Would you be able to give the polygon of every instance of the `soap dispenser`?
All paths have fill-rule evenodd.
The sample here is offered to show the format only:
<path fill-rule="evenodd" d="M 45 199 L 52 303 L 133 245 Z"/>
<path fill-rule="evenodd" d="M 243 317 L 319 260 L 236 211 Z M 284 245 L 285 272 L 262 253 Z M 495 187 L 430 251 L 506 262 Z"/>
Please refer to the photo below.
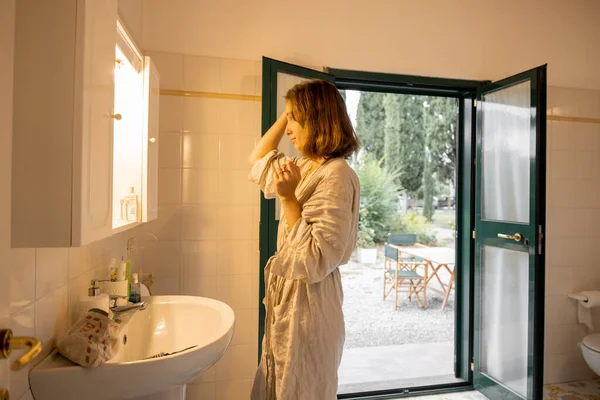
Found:
<path fill-rule="evenodd" d="M 132 275 L 132 279 L 133 281 L 131 285 L 129 301 L 132 303 L 137 303 L 141 302 L 141 288 L 140 286 L 138 273 L 133 273 Z"/>
<path fill-rule="evenodd" d="M 105 293 L 101 293 L 98 284 L 98 280 L 92 280 L 91 285 L 88 289 L 88 296 L 80 296 L 79 308 L 77 318 L 78 319 L 82 318 L 91 308 L 99 309 L 107 313 L 109 312 L 109 295 Z"/>

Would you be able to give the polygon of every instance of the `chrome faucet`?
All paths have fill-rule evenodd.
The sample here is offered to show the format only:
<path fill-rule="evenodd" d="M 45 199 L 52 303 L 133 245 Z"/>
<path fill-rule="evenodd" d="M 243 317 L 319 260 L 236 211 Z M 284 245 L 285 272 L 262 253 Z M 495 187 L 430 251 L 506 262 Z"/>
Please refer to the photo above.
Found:
<path fill-rule="evenodd" d="M 145 310 L 148 306 L 147 302 L 143 302 L 128 304 L 121 306 L 118 305 L 118 299 L 128 299 L 128 296 L 117 295 L 113 295 L 109 294 L 109 308 L 113 313 L 113 319 L 117 319 L 122 315 L 132 311 Z M 91 281 L 92 287 L 99 289 L 98 284 L 100 282 L 112 282 L 109 280 L 99 280 L 95 279 Z"/>
<path fill-rule="evenodd" d="M 122 315 L 131 311 L 144 310 L 149 306 L 146 302 L 135 303 L 122 306 L 117 306 L 116 303 L 116 298 L 115 301 L 114 305 L 111 304 L 110 309 L 113 313 L 115 319 L 119 318 Z"/>

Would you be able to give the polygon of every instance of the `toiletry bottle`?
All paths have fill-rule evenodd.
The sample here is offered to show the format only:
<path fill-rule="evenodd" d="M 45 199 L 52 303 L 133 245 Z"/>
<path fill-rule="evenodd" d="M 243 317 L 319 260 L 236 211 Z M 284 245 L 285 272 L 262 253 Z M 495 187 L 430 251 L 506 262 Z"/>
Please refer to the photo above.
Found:
<path fill-rule="evenodd" d="M 108 279 L 111 281 L 116 281 L 117 279 L 117 262 L 115 258 L 112 258 L 110 262 L 108 267 L 109 273 Z"/>
<path fill-rule="evenodd" d="M 138 276 L 138 273 L 133 273 L 132 276 L 131 293 L 129 299 L 130 303 L 137 303 L 141 302 L 141 289 Z"/>
<path fill-rule="evenodd" d="M 125 278 L 128 282 L 128 296 L 130 296 L 131 292 L 132 277 L 131 274 L 131 264 L 130 260 L 126 260 L 125 277 Z"/>
<path fill-rule="evenodd" d="M 117 271 L 117 281 L 122 281 L 126 280 L 126 262 L 124 261 L 124 257 L 122 257 L 122 259 L 118 266 Z"/>
<path fill-rule="evenodd" d="M 97 280 L 92 280 L 91 285 L 88 290 L 88 296 L 81 296 L 80 299 L 78 312 L 76 318 L 79 319 L 83 317 L 87 311 L 93 308 L 101 310 L 108 313 L 109 309 L 109 295 L 105 293 L 100 293 L 100 289 Z"/>
<path fill-rule="evenodd" d="M 125 205 L 126 213 L 126 220 L 132 222 L 138 221 L 138 196 L 135 192 L 135 188 L 132 186 L 130 189 L 130 193 L 124 196 Z"/>

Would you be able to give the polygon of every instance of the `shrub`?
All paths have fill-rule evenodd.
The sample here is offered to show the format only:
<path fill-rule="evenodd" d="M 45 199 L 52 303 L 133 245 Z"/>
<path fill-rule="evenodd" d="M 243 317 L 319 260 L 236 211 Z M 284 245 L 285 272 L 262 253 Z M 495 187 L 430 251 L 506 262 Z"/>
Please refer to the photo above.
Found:
<path fill-rule="evenodd" d="M 398 189 L 394 181 L 394 174 L 388 172 L 382 166 L 383 158 L 379 160 L 375 160 L 373 156 L 367 154 L 364 160 L 358 162 L 356 170 L 360 183 L 360 208 L 361 206 L 360 219 L 362 224 L 362 238 L 366 239 L 366 235 L 372 230 L 374 235 L 373 239 L 377 242 L 381 242 L 385 241 L 393 217 L 397 211 Z"/>
<path fill-rule="evenodd" d="M 431 232 L 432 225 L 425 217 L 414 212 L 407 212 L 409 213 L 396 215 L 393 219 L 390 228 L 390 232 L 397 233 L 412 233 L 416 234 L 418 243 L 426 245 L 437 245 L 437 237 Z"/>
<path fill-rule="evenodd" d="M 375 231 L 368 226 L 368 212 L 367 208 L 362 207 L 360 208 L 359 217 L 358 236 L 357 243 L 357 247 L 364 248 L 371 248 L 375 246 L 374 237 L 375 239 Z"/>

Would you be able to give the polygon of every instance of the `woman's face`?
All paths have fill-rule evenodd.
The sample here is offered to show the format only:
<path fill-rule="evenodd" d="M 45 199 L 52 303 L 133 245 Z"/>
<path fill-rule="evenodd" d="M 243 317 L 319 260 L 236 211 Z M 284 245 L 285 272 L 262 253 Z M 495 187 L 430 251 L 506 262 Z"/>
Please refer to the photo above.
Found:
<path fill-rule="evenodd" d="M 303 154 L 303 149 L 306 144 L 308 135 L 307 131 L 300 125 L 300 123 L 294 120 L 292 114 L 292 107 L 291 102 L 287 101 L 286 106 L 287 124 L 285 130 L 285 134 L 289 136 L 294 146 L 299 152 Z"/>

